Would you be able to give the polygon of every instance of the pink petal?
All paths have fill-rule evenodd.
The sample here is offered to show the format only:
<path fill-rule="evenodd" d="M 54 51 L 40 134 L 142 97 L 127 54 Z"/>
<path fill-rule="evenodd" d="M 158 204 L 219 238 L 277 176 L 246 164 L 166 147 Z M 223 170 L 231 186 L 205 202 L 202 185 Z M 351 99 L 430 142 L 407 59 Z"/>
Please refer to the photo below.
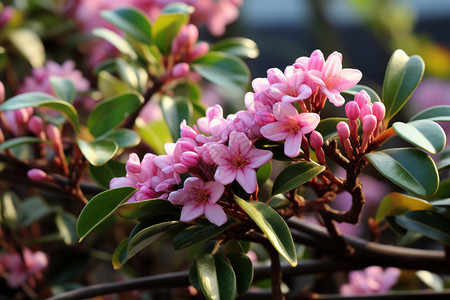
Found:
<path fill-rule="evenodd" d="M 307 75 L 312 81 L 318 85 L 322 86 L 326 85 L 325 84 L 323 80 L 323 75 L 321 71 L 317 70 L 309 70 L 307 73 Z"/>
<path fill-rule="evenodd" d="M 254 169 L 247 167 L 243 167 L 245 168 L 239 169 L 237 171 L 236 180 L 241 186 L 248 194 L 251 194 L 255 192 L 257 187 L 257 181 L 256 172 Z"/>
<path fill-rule="evenodd" d="M 202 205 L 198 205 L 192 204 L 190 205 L 184 205 L 182 209 L 180 217 L 180 221 L 187 222 L 189 222 L 195 219 L 200 216 L 204 213 L 204 206 Z"/>
<path fill-rule="evenodd" d="M 258 168 L 268 162 L 272 158 L 273 154 L 271 151 L 258 149 L 254 148 L 249 152 L 248 157 L 250 160 L 247 166 L 247 167 L 252 168 Z"/>
<path fill-rule="evenodd" d="M 110 189 L 112 189 L 122 187 L 134 187 L 136 186 L 136 182 L 126 177 L 114 177 L 110 182 Z"/>
<path fill-rule="evenodd" d="M 343 91 L 348 89 L 352 87 L 358 83 L 361 80 L 362 76 L 362 72 L 356 69 L 353 69 L 347 68 L 342 70 L 339 74 L 339 78 L 334 88 L 339 91 Z"/>
<path fill-rule="evenodd" d="M 284 148 L 284 152 L 286 156 L 290 157 L 294 157 L 299 156 L 302 137 L 302 135 L 300 131 L 296 133 L 298 134 L 292 134 L 287 137 L 285 141 Z"/>
<path fill-rule="evenodd" d="M 260 131 L 263 136 L 268 139 L 274 141 L 280 141 L 284 140 L 288 136 L 289 132 L 288 132 L 284 123 L 280 122 L 274 122 L 263 126 Z"/>
<path fill-rule="evenodd" d="M 209 181 L 204 184 L 203 189 L 207 191 L 209 194 L 209 202 L 211 203 L 215 203 L 220 199 L 224 192 L 224 185 L 221 184 L 215 181 Z"/>
<path fill-rule="evenodd" d="M 214 162 L 218 165 L 229 165 L 232 158 L 232 154 L 228 147 L 224 146 L 226 145 L 215 143 L 211 143 L 213 144 L 208 145 L 207 150 L 208 150 L 210 155 Z"/>
<path fill-rule="evenodd" d="M 183 205 L 187 202 L 188 198 L 188 194 L 183 190 L 179 190 L 170 193 L 168 199 L 172 204 L 177 205 Z"/>
<path fill-rule="evenodd" d="M 342 106 L 345 102 L 345 100 L 340 94 L 337 90 L 329 90 L 325 87 L 321 87 L 321 91 L 326 95 L 330 102 L 334 104 L 337 107 Z"/>
<path fill-rule="evenodd" d="M 337 75 L 342 69 L 342 56 L 336 51 L 331 54 L 328 57 L 324 65 L 324 68 L 322 74 L 323 74 L 323 78 L 327 78 L 331 76 L 331 77 Z"/>
<path fill-rule="evenodd" d="M 312 131 L 316 128 L 320 121 L 320 117 L 318 114 L 314 113 L 302 113 L 298 116 L 298 120 L 301 127 L 300 131 L 303 135 Z"/>
<path fill-rule="evenodd" d="M 257 78 L 252 81 L 252 87 L 255 92 L 258 92 L 263 91 L 270 86 L 269 82 L 268 82 L 267 78 Z"/>
<path fill-rule="evenodd" d="M 253 145 L 253 144 L 244 133 L 240 132 L 232 132 L 231 134 L 230 132 L 229 149 L 234 153 L 239 153 L 244 157 L 246 156 L 248 152 L 252 149 Z"/>
<path fill-rule="evenodd" d="M 286 118 L 290 116 L 294 116 L 298 115 L 298 111 L 297 110 L 292 104 L 288 103 L 280 102 L 281 103 L 276 103 L 273 107 L 273 113 L 274 117 L 279 121 L 282 121 L 286 119 Z"/>
<path fill-rule="evenodd" d="M 224 185 L 230 184 L 236 177 L 236 170 L 235 170 L 230 166 L 231 167 L 223 166 L 219 166 L 216 170 L 216 171 L 214 176 L 215 180 Z"/>
<path fill-rule="evenodd" d="M 222 207 L 217 204 L 206 204 L 204 207 L 204 213 L 207 219 L 212 223 L 218 226 L 220 226 L 226 223 L 227 219 L 226 215 L 222 208 Z"/>

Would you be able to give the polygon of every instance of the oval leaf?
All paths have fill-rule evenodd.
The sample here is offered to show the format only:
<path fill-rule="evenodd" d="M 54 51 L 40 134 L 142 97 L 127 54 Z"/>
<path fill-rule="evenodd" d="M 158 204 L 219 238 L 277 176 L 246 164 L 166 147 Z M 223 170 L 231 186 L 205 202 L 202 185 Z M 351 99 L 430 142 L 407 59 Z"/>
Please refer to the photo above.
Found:
<path fill-rule="evenodd" d="M 380 173 L 397 185 L 414 194 L 421 196 L 427 196 L 435 193 L 439 184 L 439 179 L 436 167 L 432 159 L 425 153 L 417 149 L 405 148 L 399 148 L 395 149 L 389 149 L 381 151 L 373 152 L 366 154 L 365 156 L 375 167 Z"/>
<path fill-rule="evenodd" d="M 272 195 L 284 193 L 296 188 L 305 183 L 319 174 L 326 169 L 325 167 L 313 162 L 301 161 L 290 165 L 283 170 L 281 172 L 277 177 L 274 182 L 272 190 Z"/>
<path fill-rule="evenodd" d="M 214 224 L 207 222 L 203 222 L 205 223 L 198 224 L 185 229 L 175 236 L 173 242 L 175 249 L 183 249 L 202 242 L 210 239 L 218 235 L 227 229 L 230 225 L 229 221 L 223 225 L 219 227 Z"/>
<path fill-rule="evenodd" d="M 96 166 L 100 166 L 108 162 L 115 155 L 119 148 L 116 142 L 111 140 L 95 140 L 91 142 L 87 142 L 78 138 L 77 143 L 81 151 L 85 157 L 92 165 Z"/>
<path fill-rule="evenodd" d="M 439 171 L 440 170 L 450 167 L 450 147 L 447 147 L 441 154 L 440 159 L 437 163 L 437 167 Z"/>
<path fill-rule="evenodd" d="M 15 47 L 29 62 L 33 67 L 40 67 L 45 63 L 46 55 L 45 49 L 43 44 L 40 38 L 33 30 L 23 27 L 21 28 L 10 32 L 8 36 L 11 42 Z"/>
<path fill-rule="evenodd" d="M 228 258 L 230 262 L 236 277 L 237 290 L 238 296 L 246 292 L 250 286 L 253 280 L 254 271 L 253 270 L 253 265 L 251 259 L 245 254 L 236 252 L 234 253 L 227 254 L 227 258 Z"/>
<path fill-rule="evenodd" d="M 138 56 L 134 50 L 131 46 L 126 40 L 116 33 L 108 29 L 104 28 L 97 28 L 92 30 L 92 34 L 96 36 L 104 39 L 110 43 L 115 47 L 122 53 L 129 56 L 132 60 L 136 60 Z"/>
<path fill-rule="evenodd" d="M 269 178 L 272 172 L 272 163 L 273 162 L 269 161 L 258 169 L 257 174 L 257 185 L 261 187 Z"/>
<path fill-rule="evenodd" d="M 18 138 L 14 138 L 7 140 L 4 142 L 0 144 L 0 150 L 3 150 L 11 148 L 25 144 L 36 143 L 47 143 L 47 141 L 44 141 L 36 137 L 16 137 Z"/>
<path fill-rule="evenodd" d="M 125 33 L 142 42 L 149 45 L 152 43 L 151 28 L 151 24 L 146 15 L 140 11 L 134 8 L 122 8 L 117 10 L 109 11 L 102 11 L 101 16 L 115 26 L 120 29 Z"/>
<path fill-rule="evenodd" d="M 130 187 L 123 187 L 119 188 L 108 190 L 94 196 L 83 209 L 80 214 L 77 221 L 77 233 L 81 241 L 95 228 L 107 219 L 115 212 L 119 205 L 129 199 L 137 190 L 137 189 Z"/>
<path fill-rule="evenodd" d="M 73 244 L 77 242 L 76 221 L 76 219 L 72 214 L 64 212 L 57 214 L 55 218 L 55 222 L 58 229 L 60 235 L 65 244 L 69 245 Z"/>
<path fill-rule="evenodd" d="M 362 90 L 366 91 L 370 97 L 373 104 L 375 101 L 381 102 L 381 100 L 378 94 L 371 88 L 367 86 L 363 85 L 355 85 L 355 86 L 349 89 L 342 92 L 353 96 L 360 92 Z"/>
<path fill-rule="evenodd" d="M 59 99 L 61 99 L 69 103 L 72 103 L 76 93 L 74 84 L 71 79 L 66 78 L 62 78 L 55 76 L 51 76 L 49 80 L 53 90 Z"/>
<path fill-rule="evenodd" d="M 171 214 L 179 216 L 181 211 L 179 207 L 174 205 L 166 199 L 151 199 L 135 202 L 122 204 L 118 209 L 118 214 L 122 217 L 128 219 L 136 219 L 141 220 L 150 218 L 156 215 L 163 214 Z"/>
<path fill-rule="evenodd" d="M 239 205 L 249 216 L 263 232 L 268 238 L 271 243 L 278 252 L 293 266 L 297 266 L 297 255 L 294 243 L 288 227 L 282 217 L 273 209 L 268 205 L 262 202 L 254 201 L 248 202 L 235 196 L 234 199 Z"/>
<path fill-rule="evenodd" d="M 126 173 L 125 164 L 121 162 L 110 160 L 106 164 L 99 166 L 95 166 L 91 164 L 89 166 L 89 171 L 92 178 L 100 185 L 106 189 L 109 189 L 109 184 L 111 180 L 115 177 L 125 177 Z"/>
<path fill-rule="evenodd" d="M 386 112 L 385 121 L 388 122 L 403 107 L 421 80 L 424 72 L 424 62 L 420 56 L 415 55 L 410 57 L 402 50 L 396 50 L 391 57 L 387 67 L 383 85 L 382 100 L 386 108 Z"/>
<path fill-rule="evenodd" d="M 246 38 L 238 37 L 231 38 L 225 39 L 211 45 L 210 50 L 213 51 L 219 51 L 223 52 L 240 57 L 249 58 L 257 58 L 259 55 L 259 51 L 256 43 L 252 40 Z"/>
<path fill-rule="evenodd" d="M 408 211 L 417 210 L 422 210 L 431 208 L 432 206 L 429 202 L 425 201 L 425 200 L 402 194 L 398 193 L 390 193 L 382 199 L 380 203 L 376 214 L 375 221 L 379 222 L 387 216 L 391 216 L 398 215 L 402 214 Z"/>
<path fill-rule="evenodd" d="M 437 122 L 443 122 L 441 121 L 450 122 L 450 105 L 441 105 L 439 106 L 434 106 L 424 110 L 413 116 L 410 120 L 410 121 L 423 120 L 425 119 Z"/>
<path fill-rule="evenodd" d="M 113 254 L 112 258 L 112 262 L 114 270 L 116 270 L 120 268 L 127 260 L 127 255 L 126 248 L 128 244 L 128 238 L 125 239 L 121 241 L 121 242 L 116 248 Z"/>
<path fill-rule="evenodd" d="M 129 92 L 101 102 L 96 106 L 89 116 L 88 122 L 87 124 L 89 129 L 93 136 L 97 137 L 104 134 L 110 130 L 115 128 L 121 124 L 125 119 L 139 108 L 144 102 L 142 95 L 135 92 Z"/>
<path fill-rule="evenodd" d="M 172 11 L 167 11 L 161 14 L 155 21 L 153 25 L 153 41 L 157 46 L 162 54 L 169 54 L 172 42 L 176 35 L 179 31 L 182 26 L 187 24 L 189 20 L 189 14 L 184 12 L 180 13 L 178 12 L 172 13 Z"/>
<path fill-rule="evenodd" d="M 136 121 L 136 127 L 143 141 L 149 145 L 153 150 L 155 154 L 160 155 L 165 154 L 164 145 L 173 141 L 170 130 L 164 120 L 160 120 L 151 122 L 147 124 L 141 119 L 139 117 Z"/>
<path fill-rule="evenodd" d="M 167 124 L 170 130 L 173 140 L 175 141 L 180 138 L 180 123 L 184 120 L 189 123 L 189 120 L 193 110 L 191 102 L 187 101 L 184 97 L 178 97 L 175 99 L 171 97 L 163 95 L 161 98 L 160 104 L 162 113 Z"/>
<path fill-rule="evenodd" d="M 413 231 L 418 232 L 427 237 L 436 240 L 441 243 L 448 245 L 450 245 L 450 235 L 448 229 L 450 226 L 450 220 L 441 214 L 431 210 L 417 210 L 408 212 L 400 216 L 396 216 L 396 220 L 399 225 L 405 228 Z"/>
<path fill-rule="evenodd" d="M 419 120 L 408 123 L 395 122 L 392 126 L 396 133 L 405 140 L 409 142 L 417 147 L 434 154 L 440 152 L 444 149 L 446 142 L 446 136 L 444 131 L 441 126 L 434 122 L 429 120 Z"/>
<path fill-rule="evenodd" d="M 196 261 L 196 267 L 199 284 L 205 297 L 210 300 L 223 300 L 234 299 L 236 286 L 236 278 L 232 269 L 225 259 L 218 255 L 204 254 L 200 254 Z"/>
<path fill-rule="evenodd" d="M 140 138 L 139 134 L 132 130 L 124 128 L 120 128 L 115 130 L 107 132 L 107 133 L 101 136 L 101 139 L 107 139 L 112 140 L 116 142 L 120 148 L 124 148 L 133 147 L 139 144 L 141 139 Z"/>

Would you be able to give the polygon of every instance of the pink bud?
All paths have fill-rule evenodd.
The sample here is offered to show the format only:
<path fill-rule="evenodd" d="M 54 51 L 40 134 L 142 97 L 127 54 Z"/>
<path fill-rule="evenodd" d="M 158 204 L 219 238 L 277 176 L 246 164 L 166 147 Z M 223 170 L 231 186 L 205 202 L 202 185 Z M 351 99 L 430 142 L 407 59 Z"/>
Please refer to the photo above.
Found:
<path fill-rule="evenodd" d="M 378 122 L 381 122 L 384 118 L 386 110 L 384 104 L 380 102 L 375 102 L 372 106 L 373 115 L 376 117 Z"/>
<path fill-rule="evenodd" d="M 181 156 L 180 161 L 181 163 L 187 166 L 197 166 L 200 161 L 201 160 L 199 155 L 195 152 L 189 151 L 188 152 L 184 152 Z"/>
<path fill-rule="evenodd" d="M 360 92 L 355 95 L 354 99 L 361 109 L 364 105 L 368 105 L 371 104 L 371 100 L 369 95 L 368 94 L 365 90 L 361 90 Z"/>
<path fill-rule="evenodd" d="M 4 102 L 5 98 L 5 90 L 4 86 L 2 82 L 0 82 L 0 104 Z"/>
<path fill-rule="evenodd" d="M 280 69 L 276 68 L 269 68 L 271 69 L 267 70 L 267 79 L 270 85 L 277 83 L 285 83 L 286 80 L 284 75 L 282 71 Z"/>
<path fill-rule="evenodd" d="M 355 101 L 351 101 L 347 103 L 345 107 L 345 112 L 347 116 L 350 120 L 356 120 L 360 115 L 360 108 L 356 102 Z"/>
<path fill-rule="evenodd" d="M 176 78 L 182 78 L 186 76 L 189 72 L 190 68 L 188 64 L 184 62 L 182 62 L 174 65 L 174 66 L 172 69 L 172 77 Z"/>
<path fill-rule="evenodd" d="M 350 136 L 350 129 L 347 123 L 342 121 L 337 124 L 337 131 L 340 139 L 348 139 Z"/>
<path fill-rule="evenodd" d="M 223 110 L 221 106 L 217 104 L 216 105 L 209 107 L 206 109 L 206 113 L 205 113 L 209 121 L 213 120 L 215 118 L 223 118 Z"/>
<path fill-rule="evenodd" d="M 43 132 L 44 128 L 43 120 L 38 116 L 32 116 L 29 121 L 28 123 L 28 127 L 30 131 L 34 133 L 36 136 L 41 137 Z"/>
<path fill-rule="evenodd" d="M 137 173 L 141 172 L 141 166 L 139 158 L 136 153 L 130 153 L 129 156 L 129 158 L 126 164 L 126 168 L 127 172 L 133 173 Z"/>
<path fill-rule="evenodd" d="M 55 126 L 51 124 L 48 124 L 46 128 L 46 134 L 48 138 L 52 143 L 56 144 L 60 144 L 61 142 L 61 135 L 59 129 Z"/>
<path fill-rule="evenodd" d="M 366 104 L 367 105 L 362 106 L 360 110 L 360 120 L 363 120 L 365 116 L 370 115 L 372 115 L 372 108 L 370 106 Z"/>
<path fill-rule="evenodd" d="M 316 132 L 315 130 L 311 132 L 310 137 L 310 142 L 311 146 L 315 149 L 320 148 L 323 146 L 323 138 L 321 134 L 317 131 Z"/>
<path fill-rule="evenodd" d="M 311 55 L 308 62 L 308 70 L 312 70 L 313 69 L 317 70 L 322 71 L 325 61 L 323 54 L 320 50 L 315 50 Z"/>
<path fill-rule="evenodd" d="M 32 169 L 31 169 L 27 172 L 27 176 L 32 180 L 37 181 L 41 181 L 46 180 L 48 176 L 47 173 L 40 169 L 34 168 Z"/>
<path fill-rule="evenodd" d="M 363 132 L 366 134 L 372 133 L 375 129 L 377 124 L 377 118 L 373 115 L 366 115 L 363 120 Z"/>
<path fill-rule="evenodd" d="M 196 26 L 192 24 L 188 24 L 187 26 L 186 24 L 187 40 L 188 46 L 194 45 L 197 42 L 199 33 L 197 28 Z"/>
<path fill-rule="evenodd" d="M 22 124 L 26 124 L 28 121 L 30 117 L 30 115 L 29 110 L 28 110 L 25 108 L 21 108 L 14 111 L 14 117 L 17 122 L 17 123 Z"/>
<path fill-rule="evenodd" d="M 209 50 L 209 44 L 205 42 L 201 42 L 197 44 L 196 44 L 191 51 L 188 56 L 188 61 L 192 61 L 206 54 Z"/>
<path fill-rule="evenodd" d="M 192 128 L 191 127 L 186 125 L 186 121 L 184 119 L 183 121 L 180 125 L 181 135 L 181 137 L 187 138 L 191 138 L 195 140 L 196 137 L 198 133 L 198 131 L 196 131 Z"/>
<path fill-rule="evenodd" d="M 257 125 L 261 126 L 261 127 L 267 124 L 271 123 L 275 121 L 275 119 L 272 113 L 268 111 L 264 110 L 257 110 L 255 114 L 255 118 Z"/>

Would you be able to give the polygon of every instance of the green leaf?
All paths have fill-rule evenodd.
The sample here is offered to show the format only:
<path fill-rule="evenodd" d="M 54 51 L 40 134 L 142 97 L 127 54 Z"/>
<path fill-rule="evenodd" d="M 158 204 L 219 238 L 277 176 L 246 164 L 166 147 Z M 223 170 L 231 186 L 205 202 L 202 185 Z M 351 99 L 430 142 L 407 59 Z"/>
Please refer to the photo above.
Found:
<path fill-rule="evenodd" d="M 193 69 L 206 79 L 226 89 L 236 90 L 241 91 L 244 86 L 248 84 L 250 77 L 250 71 L 244 62 L 237 57 L 223 52 L 217 52 L 211 51 L 194 61 L 191 65 Z"/>
<path fill-rule="evenodd" d="M 168 54 L 170 51 L 172 42 L 175 37 L 179 31 L 181 27 L 187 24 L 189 20 L 189 15 L 186 13 L 179 13 L 177 12 L 173 13 L 165 11 L 167 13 L 162 13 L 155 21 L 153 25 L 153 42 L 157 45 L 159 49 L 162 54 Z"/>
<path fill-rule="evenodd" d="M 437 162 L 437 166 L 438 170 L 441 170 L 449 167 L 450 165 L 450 147 L 448 147 L 441 153 L 440 158 L 441 159 Z"/>
<path fill-rule="evenodd" d="M 114 97 L 118 95 L 122 94 L 126 92 L 131 91 L 129 87 L 122 81 L 120 80 L 116 77 L 105 71 L 100 71 L 99 75 L 98 76 L 98 88 L 101 93 L 107 98 Z"/>
<path fill-rule="evenodd" d="M 217 226 L 209 222 L 202 222 L 204 223 L 194 225 L 182 231 L 178 234 L 174 238 L 173 242 L 175 249 L 183 249 L 213 238 L 221 233 L 227 229 L 231 224 L 228 222 L 221 226 Z"/>
<path fill-rule="evenodd" d="M 392 126 L 395 131 L 400 137 L 409 142 L 417 147 L 434 154 L 440 152 L 444 149 L 446 142 L 446 136 L 444 131 L 441 126 L 434 122 L 429 120 L 419 120 L 408 123 L 396 122 Z"/>
<path fill-rule="evenodd" d="M 92 33 L 96 36 L 104 39 L 110 43 L 115 47 L 122 53 L 128 56 L 133 60 L 136 60 L 138 57 L 136 53 L 129 43 L 126 40 L 116 33 L 108 29 L 104 28 L 95 28 L 97 29 L 93 29 Z"/>
<path fill-rule="evenodd" d="M 408 231 L 404 228 L 399 225 L 396 220 L 396 216 L 386 216 L 385 218 L 386 222 L 392 231 L 397 234 L 401 236 L 403 236 L 407 235 Z"/>
<path fill-rule="evenodd" d="M 138 133 L 130 129 L 122 128 L 118 128 L 120 129 L 113 130 L 108 132 L 101 136 L 101 138 L 97 138 L 97 140 L 103 139 L 107 139 L 112 140 L 116 142 L 120 148 L 125 148 L 137 146 L 140 142 L 141 139 Z"/>
<path fill-rule="evenodd" d="M 253 275 L 254 275 L 252 262 L 246 254 L 242 253 L 234 252 L 236 253 L 231 253 L 226 255 L 230 262 L 236 277 L 237 290 L 237 294 L 239 295 L 243 294 L 247 291 L 251 284 L 253 280 Z"/>
<path fill-rule="evenodd" d="M 269 178 L 272 172 L 272 163 L 273 162 L 269 161 L 258 169 L 257 174 L 257 180 L 258 186 L 260 186 L 261 187 Z"/>
<path fill-rule="evenodd" d="M 0 150 L 3 150 L 11 148 L 25 144 L 36 143 L 48 143 L 36 137 L 30 137 L 24 136 L 26 137 L 18 137 L 7 140 L 4 142 L 0 144 Z"/>
<path fill-rule="evenodd" d="M 180 138 L 180 124 L 184 119 L 188 123 L 193 110 L 191 102 L 187 101 L 184 97 L 177 97 L 176 99 L 168 96 L 162 95 L 160 102 L 161 109 L 165 120 L 170 130 L 174 142 Z"/>
<path fill-rule="evenodd" d="M 24 200 L 21 207 L 20 223 L 21 227 L 26 227 L 50 214 L 55 212 L 55 208 L 50 207 L 41 197 L 36 196 L 30 197 Z"/>
<path fill-rule="evenodd" d="M 402 50 L 396 50 L 391 57 L 387 67 L 383 85 L 382 100 L 386 108 L 386 114 L 385 119 L 387 123 L 405 104 L 421 80 L 424 72 L 424 62 L 420 56 L 414 55 L 410 57 Z"/>
<path fill-rule="evenodd" d="M 163 120 L 154 121 L 150 123 L 146 124 L 140 119 L 138 117 L 136 124 L 137 130 L 141 137 L 154 151 L 158 155 L 166 154 L 165 153 L 164 145 L 167 143 L 173 142 L 170 131 L 165 121 Z"/>
<path fill-rule="evenodd" d="M 51 85 L 54 92 L 58 98 L 65 101 L 69 103 L 72 103 L 76 93 L 74 84 L 71 80 L 67 78 L 63 78 L 55 76 L 51 76 L 49 79 Z"/>
<path fill-rule="evenodd" d="M 139 202 L 125 203 L 121 204 L 118 209 L 118 214 L 122 217 L 128 219 L 136 219 L 141 220 L 150 218 L 156 215 L 163 214 L 171 214 L 179 216 L 181 211 L 179 207 L 174 205 L 166 199 L 147 199 L 149 200 L 137 201 Z"/>
<path fill-rule="evenodd" d="M 100 166 L 108 162 L 115 155 L 119 148 L 116 142 L 111 140 L 103 139 L 105 140 L 96 140 L 89 142 L 79 139 L 77 139 L 77 143 L 82 153 L 89 162 L 90 163 L 95 166 Z"/>
<path fill-rule="evenodd" d="M 278 252 L 293 266 L 297 266 L 297 256 L 295 246 L 288 227 L 282 217 L 272 208 L 263 202 L 253 201 L 248 202 L 235 196 L 234 199 L 239 205 L 249 216 L 263 232 L 268 238 L 271 243 Z"/>
<path fill-rule="evenodd" d="M 57 214 L 55 220 L 58 230 L 65 244 L 70 245 L 74 244 L 76 243 L 78 239 L 76 229 L 76 219 L 72 214 L 64 212 L 60 212 L 62 213 Z"/>
<path fill-rule="evenodd" d="M 450 122 L 450 105 L 442 105 L 438 106 L 434 106 L 427 109 L 423 110 L 415 115 L 410 119 L 410 121 L 423 120 L 429 120 L 437 122 Z"/>
<path fill-rule="evenodd" d="M 71 104 L 61 100 L 56 100 L 54 96 L 45 93 L 39 92 L 31 92 L 18 95 L 11 98 L 0 105 L 0 110 L 14 110 L 26 107 L 44 107 L 48 108 L 53 109 L 61 113 L 70 121 L 76 132 L 79 132 L 79 128 L 77 111 L 75 109 Z"/>
<path fill-rule="evenodd" d="M 151 24 L 147 16 L 141 11 L 134 8 L 123 8 L 115 10 L 103 11 L 100 13 L 102 17 L 121 30 L 136 39 L 143 43 L 150 45 L 152 43 L 152 39 Z"/>
<path fill-rule="evenodd" d="M 432 206 L 430 203 L 422 199 L 398 193 L 390 193 L 382 199 L 380 203 L 375 217 L 375 221 L 379 222 L 387 216 L 393 216 L 402 214 L 408 211 L 417 210 L 422 210 L 431 208 Z"/>
<path fill-rule="evenodd" d="M 131 63 L 126 61 L 120 57 L 116 59 L 117 70 L 119 74 L 121 79 L 125 82 L 134 90 L 144 94 L 147 88 L 148 80 L 148 75 L 146 71 L 142 67 L 138 67 Z"/>
<path fill-rule="evenodd" d="M 5 191 L 0 194 L 0 223 L 5 225 L 7 228 L 14 229 L 20 226 L 21 213 L 21 203 L 19 197 L 14 193 L 10 191 Z"/>
<path fill-rule="evenodd" d="M 259 55 L 259 51 L 256 43 L 252 40 L 246 38 L 238 37 L 234 37 L 232 38 L 225 39 L 211 45 L 210 48 L 211 51 L 216 51 L 225 52 L 232 55 L 240 57 L 249 58 L 257 58 Z"/>
<path fill-rule="evenodd" d="M 89 163 L 89 172 L 94 181 L 104 188 L 109 190 L 109 184 L 111 180 L 115 177 L 125 177 L 126 173 L 125 164 L 118 161 L 111 160 L 106 163 L 100 166 L 95 166 Z"/>
<path fill-rule="evenodd" d="M 137 190 L 131 187 L 122 187 L 119 188 L 108 190 L 98 194 L 91 199 L 83 209 L 80 214 L 77 221 L 77 233 L 80 238 L 80 242 L 95 228 L 106 220 L 115 212 L 119 205 L 129 199 Z"/>
<path fill-rule="evenodd" d="M 371 88 L 367 86 L 363 85 L 355 85 L 355 86 L 349 89 L 342 92 L 353 96 L 360 92 L 362 90 L 366 91 L 370 97 L 372 103 L 377 102 L 381 102 L 381 100 L 378 94 Z"/>
<path fill-rule="evenodd" d="M 294 189 L 300 186 L 316 176 L 325 170 L 326 167 L 313 162 L 301 161 L 288 166 L 278 175 L 274 182 L 272 190 L 272 195 L 284 193 Z"/>
<path fill-rule="evenodd" d="M 209 300 L 223 300 L 234 299 L 236 287 L 236 278 L 232 268 L 225 259 L 218 255 L 204 254 L 200 254 L 196 261 L 197 274 L 200 286 L 205 297 Z"/>
<path fill-rule="evenodd" d="M 130 92 L 106 100 L 99 103 L 93 110 L 89 116 L 87 125 L 91 133 L 96 137 L 100 136 L 122 124 L 125 119 L 139 108 L 144 102 L 143 96 L 135 92 Z"/>
<path fill-rule="evenodd" d="M 324 141 L 338 137 L 337 130 L 337 124 L 342 121 L 344 122 L 348 122 L 348 118 L 327 118 L 321 120 L 315 130 L 319 132 L 323 137 Z"/>
<path fill-rule="evenodd" d="M 276 210 L 281 209 L 286 207 L 291 203 L 284 195 L 280 194 L 274 196 L 266 203 L 274 209 Z"/>
<path fill-rule="evenodd" d="M 437 212 L 430 210 L 416 210 L 405 213 L 404 215 L 396 216 L 396 220 L 399 225 L 409 230 L 416 231 L 429 238 L 436 240 L 441 243 L 448 245 L 450 245 L 450 235 L 448 229 L 450 226 L 450 220 L 441 214 Z"/>
<path fill-rule="evenodd" d="M 115 250 L 112 257 L 112 262 L 114 270 L 116 270 L 120 268 L 125 263 L 127 259 L 127 255 L 126 248 L 128 244 L 128 238 L 122 240 Z"/>
<path fill-rule="evenodd" d="M 181 2 L 173 2 L 175 3 L 170 3 L 164 7 L 162 13 L 167 14 L 181 13 L 182 14 L 189 14 L 193 13 L 195 9 L 193 7 Z"/>
<path fill-rule="evenodd" d="M 27 28 L 23 27 L 22 28 L 12 31 L 8 36 L 11 42 L 14 46 L 29 62 L 33 67 L 39 67 L 44 65 L 45 59 L 45 49 L 43 44 L 41 40 L 37 34 L 33 31 Z"/>
<path fill-rule="evenodd" d="M 438 187 L 439 179 L 436 167 L 432 159 L 425 153 L 417 149 L 405 148 L 398 148 L 396 149 L 390 149 L 368 153 L 365 156 L 375 167 L 380 173 L 397 185 L 406 190 L 414 194 L 421 196 L 428 196 L 434 194 Z"/>

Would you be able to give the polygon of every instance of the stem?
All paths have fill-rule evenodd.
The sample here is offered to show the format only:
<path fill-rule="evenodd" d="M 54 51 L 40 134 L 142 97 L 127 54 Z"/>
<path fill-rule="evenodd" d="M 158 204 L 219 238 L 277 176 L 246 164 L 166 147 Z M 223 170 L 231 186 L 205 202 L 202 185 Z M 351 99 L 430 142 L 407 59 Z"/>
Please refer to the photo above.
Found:
<path fill-rule="evenodd" d="M 271 271 L 272 293 L 272 299 L 277 300 L 284 300 L 285 298 L 281 290 L 282 276 L 282 274 L 279 254 L 276 250 L 270 243 L 265 243 L 265 247 L 268 252 L 270 256 L 271 262 Z"/>

